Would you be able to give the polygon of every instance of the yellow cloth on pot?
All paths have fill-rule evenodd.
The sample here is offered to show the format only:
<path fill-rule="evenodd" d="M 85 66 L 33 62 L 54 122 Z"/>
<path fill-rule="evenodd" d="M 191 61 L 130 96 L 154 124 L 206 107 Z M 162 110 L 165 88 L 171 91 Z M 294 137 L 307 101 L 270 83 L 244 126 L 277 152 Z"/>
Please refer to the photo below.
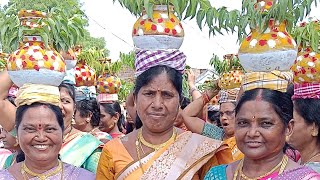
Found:
<path fill-rule="evenodd" d="M 242 87 L 244 91 L 246 91 L 257 88 L 264 88 L 281 91 L 282 92 L 286 92 L 287 87 L 290 82 L 292 82 L 293 76 L 294 75 L 290 72 L 283 72 L 275 70 L 274 71 L 268 72 L 254 72 L 246 73 L 244 78 L 243 81 Z"/>
<path fill-rule="evenodd" d="M 60 95 L 59 88 L 55 86 L 36 84 L 24 84 L 19 90 L 17 94 L 17 99 L 16 97 L 15 102 L 18 107 L 24 105 L 30 105 L 37 102 L 42 103 L 51 104 L 57 106 L 59 106 L 60 102 Z"/>

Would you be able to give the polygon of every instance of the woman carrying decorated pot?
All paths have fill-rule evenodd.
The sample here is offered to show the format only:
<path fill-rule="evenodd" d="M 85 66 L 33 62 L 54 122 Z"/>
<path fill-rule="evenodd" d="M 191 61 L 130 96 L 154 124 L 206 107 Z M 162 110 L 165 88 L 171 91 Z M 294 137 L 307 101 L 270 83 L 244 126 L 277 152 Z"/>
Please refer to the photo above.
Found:
<path fill-rule="evenodd" d="M 50 180 L 57 179 L 95 179 L 95 175 L 93 173 L 81 168 L 61 162 L 59 158 L 59 154 L 63 141 L 64 122 L 62 113 L 60 109 L 57 105 L 60 105 L 58 103 L 53 101 L 52 105 L 49 99 L 47 103 L 38 103 L 37 100 L 32 102 L 23 101 L 19 101 L 16 113 L 16 124 L 18 139 L 21 149 L 17 157 L 17 163 L 5 170 L 0 171 L 0 179 L 12 180 L 19 179 L 46 179 Z"/>
<path fill-rule="evenodd" d="M 320 56 L 319 51 L 314 50 L 312 47 L 318 47 L 320 43 L 319 41 L 314 41 L 315 45 L 311 47 L 310 42 L 304 39 L 299 53 L 297 59 L 291 69 L 294 75 L 294 94 L 292 98 L 294 106 L 293 119 L 290 123 L 293 127 L 292 133 L 289 137 L 289 144 L 291 145 L 299 151 L 301 155 L 301 164 L 312 168 L 316 171 L 320 173 L 320 123 L 320 83 L 319 68 Z M 315 21 L 308 23 L 303 27 L 298 27 L 298 29 L 302 30 L 306 34 L 302 35 L 309 37 L 309 40 L 314 39 L 311 33 L 319 30 L 320 26 L 319 21 Z"/>
<path fill-rule="evenodd" d="M 62 83 L 59 87 L 57 90 L 54 86 L 49 86 L 50 88 L 35 84 L 30 85 L 26 85 L 24 88 L 20 88 L 21 93 L 25 94 L 31 100 L 39 94 L 43 94 L 51 98 L 60 103 L 60 107 L 62 111 L 64 120 L 65 127 L 64 134 L 64 139 L 61 151 L 60 152 L 60 157 L 63 162 L 71 164 L 80 167 L 80 166 L 95 173 L 101 149 L 99 147 L 103 143 L 90 134 L 82 132 L 73 128 L 71 124 L 74 113 L 75 107 L 75 92 L 73 85 Z M 11 80 L 5 71 L 0 77 L 3 81 L 3 86 L 10 88 L 12 84 Z M 14 127 L 14 121 L 10 121 L 13 119 L 11 118 L 7 119 L 1 119 L 1 123 L 6 125 L 8 127 Z M 7 111 L 3 113 L 3 117 L 15 117 L 15 112 Z M 13 107 L 11 108 L 17 108 L 12 104 L 7 104 Z M 15 130 L 12 128 L 7 131 L 12 132 Z M 78 148 L 79 145 L 86 148 Z M 46 98 L 44 98 L 43 102 L 46 103 Z M 3 91 L 8 92 L 8 89 Z M 0 95 L 2 92 L 0 90 Z"/>
<path fill-rule="evenodd" d="M 101 141 L 105 143 L 113 138 L 107 133 L 103 132 L 99 130 L 100 116 L 100 112 L 98 104 L 94 93 L 90 91 L 89 87 L 85 87 L 85 86 L 80 89 L 76 87 L 76 107 L 75 118 L 74 116 L 75 123 L 73 126 L 77 129 L 83 132 L 87 132 L 91 134 Z"/>
<path fill-rule="evenodd" d="M 253 179 L 262 180 L 271 179 L 276 180 L 297 179 L 320 179 L 320 175 L 310 168 L 302 166 L 292 161 L 284 152 L 285 151 L 286 137 L 292 132 L 292 126 L 288 122 L 292 119 L 293 105 L 289 94 L 274 90 L 259 88 L 257 88 L 244 92 L 235 109 L 236 116 L 235 131 L 235 135 L 238 147 L 244 155 L 244 159 L 231 164 L 214 167 L 209 171 L 205 178 L 206 179 Z"/>
<path fill-rule="evenodd" d="M 134 92 L 134 101 L 137 112 L 137 119 L 141 120 L 143 125 L 140 129 L 135 130 L 124 137 L 111 140 L 104 146 L 99 163 L 97 174 L 97 179 L 151 179 L 155 178 L 160 179 L 177 179 L 181 178 L 190 179 L 194 177 L 200 178 L 204 173 L 199 170 L 209 161 L 214 165 L 228 163 L 219 158 L 225 153 L 220 141 L 210 139 L 200 135 L 182 131 L 173 125 L 178 113 L 182 89 L 182 75 L 185 65 L 185 58 L 184 54 L 177 50 L 161 50 L 153 51 L 139 50 L 136 54 L 136 62 L 135 62 L 137 73 L 136 86 Z M 152 58 L 143 58 L 147 56 Z"/>
<path fill-rule="evenodd" d="M 232 157 L 231 157 L 234 161 L 242 159 L 243 155 L 236 145 L 236 141 L 234 136 L 235 130 L 235 106 L 237 95 L 239 91 L 238 89 L 233 89 L 231 90 L 221 90 L 219 95 L 220 111 L 220 120 L 222 125 L 222 129 L 212 124 L 205 122 L 197 117 L 197 114 L 201 111 L 204 104 L 202 98 L 197 99 L 187 106 L 184 110 L 183 116 L 184 122 L 188 129 L 195 133 L 197 133 L 211 138 L 220 140 L 224 140 L 224 143 L 228 145 L 232 153 Z M 211 99 L 218 94 L 216 93 L 208 93 L 208 98 Z"/>
<path fill-rule="evenodd" d="M 100 120 L 99 129 L 103 132 L 109 133 L 112 137 L 112 138 L 116 138 L 125 136 L 126 135 L 122 132 L 125 132 L 125 128 L 124 126 L 125 122 L 125 118 L 123 114 L 122 113 L 121 107 L 118 101 L 118 96 L 117 94 L 120 89 L 121 85 L 120 79 L 112 75 L 106 74 L 99 76 L 97 84 L 97 89 L 99 93 L 98 97 L 97 98 L 98 103 L 100 106 Z"/>

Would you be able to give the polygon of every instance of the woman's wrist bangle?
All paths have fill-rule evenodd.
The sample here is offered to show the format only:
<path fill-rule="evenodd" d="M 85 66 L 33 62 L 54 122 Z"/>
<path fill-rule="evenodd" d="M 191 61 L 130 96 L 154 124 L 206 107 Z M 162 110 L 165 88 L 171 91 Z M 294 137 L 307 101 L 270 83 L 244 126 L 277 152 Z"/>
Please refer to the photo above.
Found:
<path fill-rule="evenodd" d="M 190 89 L 189 93 L 191 96 L 193 92 L 199 90 L 195 87 L 194 87 Z"/>

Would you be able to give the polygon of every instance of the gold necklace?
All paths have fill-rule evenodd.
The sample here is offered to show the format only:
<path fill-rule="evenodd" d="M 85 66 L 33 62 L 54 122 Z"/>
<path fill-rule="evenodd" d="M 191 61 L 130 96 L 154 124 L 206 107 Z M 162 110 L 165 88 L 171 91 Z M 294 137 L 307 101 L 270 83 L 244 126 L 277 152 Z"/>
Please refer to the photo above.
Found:
<path fill-rule="evenodd" d="M 311 160 L 312 160 L 316 157 L 320 156 L 320 153 L 318 153 L 313 156 L 307 161 L 302 165 L 306 165 L 306 164 L 311 162 Z"/>
<path fill-rule="evenodd" d="M 25 178 L 26 176 L 28 180 L 28 176 L 25 174 L 28 174 L 34 177 L 38 177 L 41 180 L 46 180 L 48 177 L 53 176 L 57 174 L 61 171 L 61 180 L 63 179 L 63 172 L 64 174 L 63 165 L 62 163 L 59 159 L 58 163 L 59 161 L 58 167 L 53 171 L 47 174 L 39 174 L 32 171 L 25 165 L 25 161 L 24 160 L 21 166 L 21 173 L 23 176 L 25 180 Z"/>
<path fill-rule="evenodd" d="M 67 139 L 71 133 L 73 128 L 72 129 L 72 125 L 71 128 L 69 132 L 65 135 L 63 139 L 63 143 L 66 142 Z"/>
<path fill-rule="evenodd" d="M 139 143 L 142 150 L 141 144 L 139 140 L 139 138 L 137 138 L 136 143 L 136 149 L 139 162 L 140 167 L 144 175 L 144 171 L 145 172 L 142 166 L 140 153 L 139 150 Z"/>
<path fill-rule="evenodd" d="M 95 127 L 97 128 L 94 128 L 88 133 L 93 134 L 95 130 L 99 129 L 99 127 Z"/>
<path fill-rule="evenodd" d="M 240 177 L 246 180 L 257 180 L 267 176 L 271 174 L 279 168 L 280 168 L 279 173 L 279 175 L 283 173 L 288 163 L 288 157 L 285 155 L 284 155 L 280 163 L 278 164 L 272 169 L 266 173 L 258 177 L 252 178 L 247 177 L 243 172 L 242 170 L 243 168 L 243 158 L 240 162 L 235 172 L 234 177 L 233 179 L 236 180 L 236 179 L 239 173 Z"/>
<path fill-rule="evenodd" d="M 177 134 L 177 131 L 174 127 L 173 131 L 172 136 L 165 142 L 161 144 L 157 145 L 152 144 L 148 142 L 143 138 L 142 133 L 142 128 L 138 130 L 138 138 L 139 142 L 140 142 L 144 145 L 150 148 L 154 149 L 154 151 L 156 151 L 162 148 L 168 144 L 168 143 L 176 138 Z"/>

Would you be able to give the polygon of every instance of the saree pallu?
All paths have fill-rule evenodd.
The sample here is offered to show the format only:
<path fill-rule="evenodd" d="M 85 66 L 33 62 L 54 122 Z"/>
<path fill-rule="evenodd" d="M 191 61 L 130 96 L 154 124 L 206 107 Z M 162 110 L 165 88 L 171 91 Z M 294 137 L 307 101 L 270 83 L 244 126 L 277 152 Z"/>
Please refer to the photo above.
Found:
<path fill-rule="evenodd" d="M 97 172 L 97 179 L 117 179 L 121 180 L 126 179 L 158 179 L 156 180 L 165 179 L 192 179 L 199 169 L 213 157 L 220 147 L 222 143 L 221 141 L 215 140 L 196 134 L 189 132 L 184 132 L 164 147 L 141 158 L 141 160 L 135 161 L 125 149 L 120 139 L 116 139 L 112 140 L 105 145 L 102 153 Z M 140 162 L 143 167 L 141 169 Z"/>
<path fill-rule="evenodd" d="M 6 149 L 0 148 L 0 169 L 4 169 L 8 167 L 6 167 L 6 162 L 11 155 L 13 157 L 14 156 L 12 152 Z M 11 165 L 12 161 L 11 162 L 9 166 Z M 13 159 L 12 157 L 11 159 Z"/>
<path fill-rule="evenodd" d="M 267 179 L 277 180 L 320 180 L 320 174 L 319 174 L 310 168 L 308 167 L 303 166 L 298 168 L 286 171 L 285 170 L 282 174 L 278 175 L 278 173 L 271 174 L 270 176 L 259 179 L 257 180 L 269 180 Z M 227 175 L 226 173 L 227 165 L 220 165 L 222 166 L 217 166 L 210 169 L 210 170 L 205 177 L 204 180 L 227 180 Z"/>
<path fill-rule="evenodd" d="M 226 143 L 231 149 L 232 154 L 234 162 L 235 161 L 240 160 L 244 158 L 244 154 L 239 150 L 236 144 L 236 142 L 235 137 L 231 137 L 231 138 L 225 140 L 224 143 Z"/>
<path fill-rule="evenodd" d="M 101 152 L 101 148 L 99 148 L 103 143 L 96 138 L 92 135 L 88 133 L 81 132 L 73 135 L 64 142 L 60 151 L 60 157 L 62 161 L 66 163 L 71 164 L 77 167 L 82 167 L 90 171 L 95 173 L 96 171 Z"/>

